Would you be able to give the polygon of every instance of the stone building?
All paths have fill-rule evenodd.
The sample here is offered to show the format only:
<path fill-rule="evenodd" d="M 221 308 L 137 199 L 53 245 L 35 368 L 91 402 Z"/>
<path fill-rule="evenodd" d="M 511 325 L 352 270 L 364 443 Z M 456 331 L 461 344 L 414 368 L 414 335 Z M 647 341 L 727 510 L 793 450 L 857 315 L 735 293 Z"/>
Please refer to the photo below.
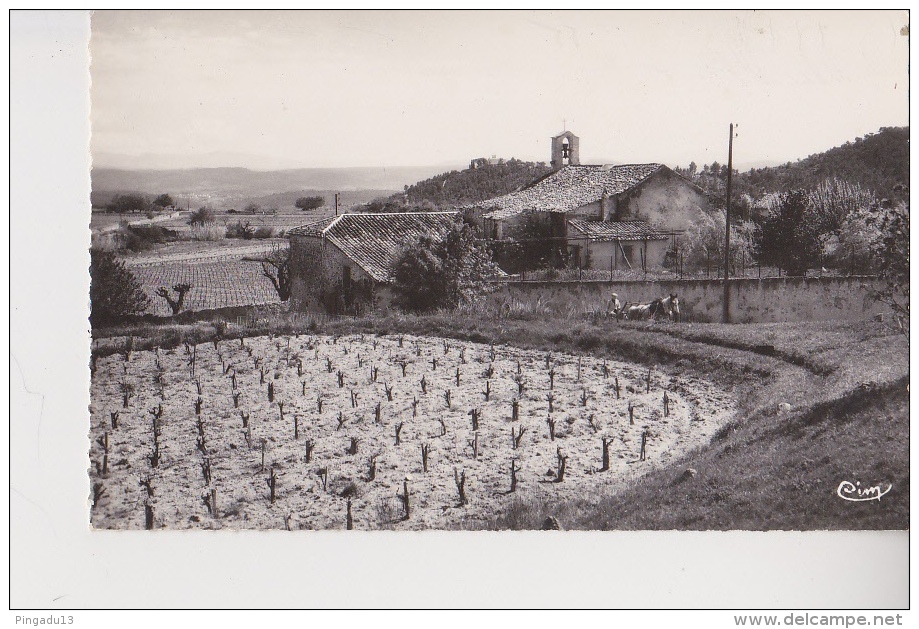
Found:
<path fill-rule="evenodd" d="M 291 251 L 291 306 L 297 310 L 338 314 L 355 314 L 388 308 L 392 300 L 392 266 L 402 249 L 423 235 L 437 239 L 443 237 L 458 220 L 459 216 L 456 212 L 415 212 L 411 213 L 351 213 L 325 219 L 293 229 L 288 233 Z"/>
<path fill-rule="evenodd" d="M 569 131 L 552 138 L 552 172 L 521 190 L 461 208 L 467 221 L 481 228 L 486 238 L 496 240 L 520 240 L 537 234 L 557 239 L 568 239 L 572 260 L 591 261 L 590 267 L 608 268 L 610 263 L 625 268 L 644 262 L 643 266 L 659 266 L 664 262 L 669 243 L 673 243 L 675 234 L 686 231 L 710 206 L 703 190 L 662 164 L 581 165 L 579 158 L 579 138 Z"/>

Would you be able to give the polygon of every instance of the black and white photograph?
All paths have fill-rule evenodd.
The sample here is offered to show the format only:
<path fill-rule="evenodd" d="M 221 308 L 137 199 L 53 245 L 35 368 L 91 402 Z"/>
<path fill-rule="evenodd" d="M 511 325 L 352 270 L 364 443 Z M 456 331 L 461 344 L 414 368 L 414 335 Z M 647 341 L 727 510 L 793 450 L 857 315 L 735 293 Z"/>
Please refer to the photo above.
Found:
<path fill-rule="evenodd" d="M 102 10 L 89 12 L 87 195 L 70 209 L 85 208 L 86 233 L 73 235 L 88 268 L 86 338 L 88 409 L 73 408 L 73 422 L 85 421 L 85 525 L 95 536 L 123 530 L 154 541 L 165 532 L 275 532 L 312 540 L 316 530 L 377 535 L 426 531 L 450 535 L 529 531 L 564 539 L 579 532 L 719 532 L 908 531 L 910 524 L 909 391 L 909 11 L 176 11 Z M 66 208 L 42 206 L 49 224 Z"/>

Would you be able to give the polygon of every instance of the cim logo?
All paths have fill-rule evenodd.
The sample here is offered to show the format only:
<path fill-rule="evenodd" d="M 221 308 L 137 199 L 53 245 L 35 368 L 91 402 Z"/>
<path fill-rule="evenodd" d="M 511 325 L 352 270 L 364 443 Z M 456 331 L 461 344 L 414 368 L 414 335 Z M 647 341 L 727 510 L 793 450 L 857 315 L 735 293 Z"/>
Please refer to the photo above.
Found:
<path fill-rule="evenodd" d="M 863 487 L 858 481 L 854 484 L 849 481 L 842 481 L 837 488 L 837 495 L 844 500 L 857 502 L 875 500 L 879 500 L 891 490 L 892 486 L 890 483 L 886 490 L 882 490 L 880 485 Z"/>

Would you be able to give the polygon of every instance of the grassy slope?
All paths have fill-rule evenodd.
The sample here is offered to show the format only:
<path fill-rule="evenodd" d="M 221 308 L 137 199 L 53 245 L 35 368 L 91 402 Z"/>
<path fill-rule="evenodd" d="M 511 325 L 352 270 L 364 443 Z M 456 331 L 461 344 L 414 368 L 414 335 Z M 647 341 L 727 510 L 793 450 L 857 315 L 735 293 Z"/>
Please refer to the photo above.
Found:
<path fill-rule="evenodd" d="M 490 525 L 495 528 L 538 528 L 547 515 L 555 515 L 567 529 L 904 529 L 909 527 L 908 404 L 908 348 L 905 339 L 874 323 L 826 323 L 725 325 L 594 325 L 564 321 L 498 321 L 436 315 L 421 317 L 327 321 L 304 320 L 271 326 L 278 334 L 307 330 L 332 334 L 356 331 L 385 334 L 414 333 L 619 358 L 665 368 L 674 373 L 695 371 L 721 382 L 741 400 L 739 416 L 711 445 L 662 470 L 651 473 L 631 489 L 613 496 L 594 495 L 564 504 L 520 503 Z M 854 503 L 841 500 L 834 493 L 842 480 L 894 487 L 881 501 Z M 752 350 L 767 343 L 776 351 L 769 357 Z M 118 342 L 114 338 L 101 347 L 104 353 L 117 350 Z M 693 478 L 681 481 L 682 472 L 691 466 L 697 472 Z M 207 339 L 207 326 L 197 326 L 197 339 Z M 778 403 L 792 404 L 791 413 L 778 413 Z M 129 333 L 143 336 L 144 330 L 112 330 L 112 334 Z M 137 348 L 160 340 L 137 340 Z"/>

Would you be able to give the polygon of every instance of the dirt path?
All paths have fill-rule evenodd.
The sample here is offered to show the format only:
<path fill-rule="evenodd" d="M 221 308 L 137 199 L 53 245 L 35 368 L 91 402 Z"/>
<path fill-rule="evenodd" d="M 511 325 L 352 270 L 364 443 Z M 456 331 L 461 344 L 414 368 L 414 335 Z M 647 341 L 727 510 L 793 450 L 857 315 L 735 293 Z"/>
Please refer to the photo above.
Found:
<path fill-rule="evenodd" d="M 190 355 L 183 349 L 133 353 L 126 362 L 120 354 L 98 359 L 91 390 L 92 479 L 106 490 L 93 510 L 93 525 L 102 528 L 145 528 L 145 503 L 152 507 L 156 528 L 345 529 L 348 501 L 340 495 L 350 487 L 354 529 L 453 528 L 465 521 L 484 522 L 503 512 L 516 497 L 564 498 L 629 486 L 638 477 L 704 443 L 734 414 L 735 400 L 730 393 L 703 379 L 652 371 L 648 390 L 648 369 L 639 365 L 554 353 L 547 353 L 432 338 L 355 336 L 303 336 L 259 338 L 198 345 L 191 376 Z M 156 468 L 151 466 L 153 414 L 162 404 L 160 458 Z M 466 505 L 460 506 L 454 472 L 465 475 Z M 600 472 L 603 436 L 609 439 L 609 470 Z M 408 477 L 410 516 L 404 521 L 401 494 Z M 103 445 L 105 432 L 109 438 L 108 474 L 102 477 Z M 217 515 L 215 519 L 203 499 L 217 489 Z M 647 461 L 638 461 L 642 432 L 648 430 Z M 509 494 L 511 461 L 518 470 L 516 493 Z M 269 471 L 276 471 L 275 502 L 270 502 Z M 556 482 L 560 455 L 566 457 L 564 480 Z M 201 414 L 196 414 L 196 379 L 200 384 Z M 422 446 L 428 447 L 428 472 L 422 467 Z M 513 447 L 511 435 L 523 430 L 518 449 Z M 514 398 L 519 402 L 519 419 L 512 419 Z M 234 406 L 232 376 L 235 372 L 238 398 Z M 473 432 L 472 409 L 478 413 L 478 431 Z M 122 390 L 133 390 L 125 409 Z M 118 412 L 117 429 L 111 426 L 111 412 Z M 669 398 L 669 413 L 664 416 L 664 391 Z M 248 415 L 249 435 L 243 427 L 242 412 Z M 309 463 L 305 459 L 307 440 L 312 446 Z M 375 462 L 374 480 L 369 480 L 372 456 Z M 141 482 L 150 479 L 152 498 Z M 273 403 L 268 400 L 268 383 L 273 386 Z M 554 440 L 547 418 L 554 420 Z M 325 490 L 320 472 L 328 473 Z"/>

